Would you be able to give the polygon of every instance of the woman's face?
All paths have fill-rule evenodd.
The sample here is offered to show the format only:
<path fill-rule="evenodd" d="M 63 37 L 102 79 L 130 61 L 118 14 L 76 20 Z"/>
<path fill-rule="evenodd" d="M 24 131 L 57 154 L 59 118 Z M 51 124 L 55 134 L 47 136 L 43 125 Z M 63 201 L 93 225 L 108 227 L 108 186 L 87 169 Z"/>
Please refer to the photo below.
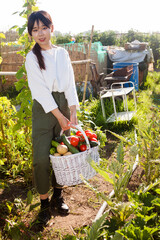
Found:
<path fill-rule="evenodd" d="M 41 49 L 46 50 L 51 48 L 51 32 L 53 32 L 53 25 L 49 28 L 43 24 L 40 20 L 38 25 L 36 20 L 35 22 L 32 30 L 32 36 L 35 41 L 36 42 L 40 45 Z"/>

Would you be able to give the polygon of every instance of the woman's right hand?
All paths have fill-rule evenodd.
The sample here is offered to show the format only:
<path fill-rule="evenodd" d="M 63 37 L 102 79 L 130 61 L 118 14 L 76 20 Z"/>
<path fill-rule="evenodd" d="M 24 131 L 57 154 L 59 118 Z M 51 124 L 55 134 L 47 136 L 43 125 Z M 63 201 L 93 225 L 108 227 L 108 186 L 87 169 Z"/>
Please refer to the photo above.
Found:
<path fill-rule="evenodd" d="M 64 116 L 59 119 L 58 120 L 58 121 L 60 125 L 62 130 L 64 131 L 70 129 L 70 121 L 63 115 Z"/>
<path fill-rule="evenodd" d="M 52 113 L 57 119 L 63 131 L 70 129 L 70 121 L 60 112 L 58 108 L 55 109 L 51 111 Z"/>

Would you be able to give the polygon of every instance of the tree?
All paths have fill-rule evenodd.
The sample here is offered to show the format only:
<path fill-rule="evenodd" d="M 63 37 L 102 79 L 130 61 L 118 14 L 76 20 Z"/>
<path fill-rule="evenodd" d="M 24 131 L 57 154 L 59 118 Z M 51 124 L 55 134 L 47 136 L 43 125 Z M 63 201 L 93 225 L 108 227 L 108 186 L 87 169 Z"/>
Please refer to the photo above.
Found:
<path fill-rule="evenodd" d="M 116 45 L 116 38 L 117 36 L 115 32 L 113 31 L 104 31 L 106 32 L 102 32 L 100 35 L 99 41 L 101 42 L 103 46 L 107 46 Z"/>
<path fill-rule="evenodd" d="M 56 38 L 56 44 L 59 44 L 70 43 L 71 41 L 72 36 L 69 34 L 61 35 L 63 34 L 58 34 Z"/>

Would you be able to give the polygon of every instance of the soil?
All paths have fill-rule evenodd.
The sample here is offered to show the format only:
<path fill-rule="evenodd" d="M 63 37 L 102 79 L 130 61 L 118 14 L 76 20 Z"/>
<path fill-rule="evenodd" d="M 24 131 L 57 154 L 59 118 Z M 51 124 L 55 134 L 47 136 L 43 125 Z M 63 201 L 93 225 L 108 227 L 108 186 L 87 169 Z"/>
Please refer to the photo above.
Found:
<path fill-rule="evenodd" d="M 100 208 L 103 203 L 103 199 L 97 198 L 96 193 L 84 184 L 80 184 L 76 186 L 64 188 L 63 195 L 66 203 L 70 208 L 70 214 L 66 216 L 59 215 L 57 212 L 53 212 L 50 220 L 46 226 L 42 228 L 37 227 L 36 224 L 32 224 L 38 213 L 39 207 L 30 212 L 26 211 L 25 215 L 21 216 L 25 225 L 29 227 L 29 226 L 34 225 L 29 229 L 31 229 L 30 233 L 34 238 L 31 239 L 40 239 L 39 237 L 35 238 L 35 232 L 37 235 L 39 231 L 42 235 L 44 239 L 62 239 L 61 237 L 68 234 L 72 235 L 76 234 L 79 228 L 92 224 Z M 28 188 L 24 184 L 23 179 L 17 179 L 17 182 L 10 182 L 9 187 L 4 190 L 0 192 L 0 202 L 4 201 L 8 201 L 13 202 L 15 198 L 27 199 Z M 113 189 L 112 185 L 107 182 L 98 174 L 89 181 L 92 186 L 99 191 L 105 193 L 107 196 Z M 132 176 L 128 185 L 128 188 L 133 191 L 138 187 L 141 180 L 140 177 L 142 173 L 142 169 L 139 167 L 137 167 Z M 108 139 L 107 143 L 104 149 L 105 151 L 105 157 L 108 159 L 113 159 L 114 149 L 117 144 L 116 140 L 112 139 Z M 4 222 L 1 218 L 0 228 L 4 226 Z M 3 209 L 0 209 L 0 216 L 4 215 Z M 37 198 L 37 202 L 39 202 L 38 197 Z M 26 238 L 30 240 L 30 237 Z"/>

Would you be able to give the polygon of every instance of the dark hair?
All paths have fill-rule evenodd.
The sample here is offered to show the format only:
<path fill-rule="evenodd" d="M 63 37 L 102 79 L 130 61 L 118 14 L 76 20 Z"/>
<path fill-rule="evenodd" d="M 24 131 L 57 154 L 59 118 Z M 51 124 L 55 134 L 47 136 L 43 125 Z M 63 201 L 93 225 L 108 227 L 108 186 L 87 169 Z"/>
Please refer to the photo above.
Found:
<path fill-rule="evenodd" d="M 32 35 L 32 31 L 35 21 L 39 26 L 39 21 L 43 22 L 43 24 L 49 28 L 50 28 L 53 23 L 52 22 L 51 16 L 45 11 L 41 10 L 42 11 L 36 11 L 32 13 L 31 14 L 28 19 L 28 33 L 29 33 L 31 37 Z M 45 69 L 45 65 L 43 57 L 41 52 L 41 48 L 39 44 L 37 43 L 36 43 L 33 48 L 32 50 L 33 52 L 36 56 L 37 57 L 40 69 Z"/>

